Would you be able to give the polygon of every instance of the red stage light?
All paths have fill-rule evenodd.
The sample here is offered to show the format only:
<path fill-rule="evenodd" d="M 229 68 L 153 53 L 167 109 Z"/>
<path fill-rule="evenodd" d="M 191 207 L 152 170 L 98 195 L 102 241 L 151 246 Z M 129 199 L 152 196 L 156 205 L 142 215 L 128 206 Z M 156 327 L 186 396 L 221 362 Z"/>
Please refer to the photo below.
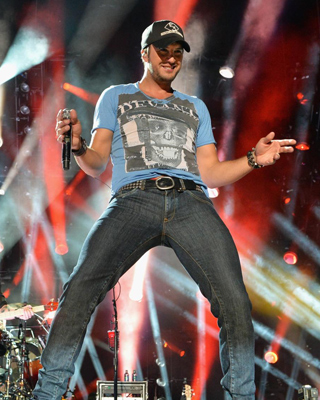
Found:
<path fill-rule="evenodd" d="M 290 197 L 286 197 L 285 199 L 284 197 L 284 202 L 285 204 L 289 204 L 291 200 L 291 198 Z"/>
<path fill-rule="evenodd" d="M 75 86 L 67 82 L 64 82 L 62 86 L 64 90 L 68 91 L 71 93 L 72 93 L 85 101 L 86 101 L 94 105 L 95 105 L 99 97 L 99 95 L 95 93 L 91 93 L 81 88 Z"/>
<path fill-rule="evenodd" d="M 63 244 L 59 243 L 61 244 L 57 244 L 55 248 L 55 252 L 60 255 L 62 255 L 67 254 L 69 249 L 68 248 L 67 244 Z"/>
<path fill-rule="evenodd" d="M 300 92 L 297 95 L 297 99 L 298 99 L 300 103 L 304 105 L 305 104 L 308 102 L 308 99 L 304 97 L 304 94 Z"/>
<path fill-rule="evenodd" d="M 276 353 L 272 351 L 269 351 L 265 353 L 264 358 L 268 363 L 273 364 L 277 362 L 278 360 L 278 355 Z"/>
<path fill-rule="evenodd" d="M 310 145 L 308 143 L 304 142 L 299 142 L 301 143 L 297 143 L 296 147 L 295 145 L 296 149 L 303 151 L 306 151 L 310 149 Z"/>
<path fill-rule="evenodd" d="M 284 254 L 283 258 L 286 263 L 292 265 L 296 264 L 298 260 L 298 257 L 296 253 L 292 251 L 289 251 Z"/>

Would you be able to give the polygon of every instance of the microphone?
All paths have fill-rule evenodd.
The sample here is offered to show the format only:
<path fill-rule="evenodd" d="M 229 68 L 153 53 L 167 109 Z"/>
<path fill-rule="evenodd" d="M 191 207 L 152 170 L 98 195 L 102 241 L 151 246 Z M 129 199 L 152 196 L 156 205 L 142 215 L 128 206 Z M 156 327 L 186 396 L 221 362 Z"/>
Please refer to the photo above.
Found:
<path fill-rule="evenodd" d="M 72 131 L 72 127 L 71 123 L 69 124 L 70 128 L 70 129 L 65 135 L 64 141 L 62 149 L 62 165 L 64 170 L 70 170 L 71 150 Z M 64 108 L 63 113 L 63 119 L 70 119 L 70 110 Z"/>

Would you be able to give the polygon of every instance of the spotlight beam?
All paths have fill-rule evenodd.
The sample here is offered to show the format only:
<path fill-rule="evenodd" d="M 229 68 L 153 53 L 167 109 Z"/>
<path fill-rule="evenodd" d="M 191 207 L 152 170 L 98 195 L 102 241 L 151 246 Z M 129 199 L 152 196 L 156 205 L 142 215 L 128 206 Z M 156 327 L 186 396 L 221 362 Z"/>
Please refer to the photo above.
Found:
<path fill-rule="evenodd" d="M 75 34 L 73 38 L 69 49 L 72 53 L 82 55 L 77 62 L 82 64 L 81 65 L 82 72 L 88 70 L 92 64 L 93 64 L 112 36 L 119 28 L 122 22 L 127 16 L 138 0 L 118 0 L 114 6 L 104 0 L 90 0 L 88 3 L 87 8 Z M 96 38 L 96 40 L 92 41 L 92 37 Z M 105 21 L 109 21 L 106 25 Z"/>
<path fill-rule="evenodd" d="M 285 338 L 275 335 L 275 331 L 259 322 L 253 319 L 254 332 L 269 343 L 273 341 L 276 343 L 281 343 L 281 347 L 288 351 L 295 357 L 299 358 L 300 360 L 309 364 L 317 369 L 320 369 L 320 359 L 316 358 L 312 354 Z M 190 313 L 178 306 L 170 300 L 159 294 L 154 294 L 155 298 L 165 307 L 169 310 L 178 315 L 182 315 L 187 321 L 197 326 L 198 320 L 194 315 Z M 205 329 L 207 334 L 208 334 L 217 340 L 219 340 L 219 331 L 208 324 L 206 324 Z M 261 362 L 265 362 L 262 359 Z"/>
<path fill-rule="evenodd" d="M 294 387 L 297 391 L 301 386 L 301 384 L 297 382 L 287 375 L 279 370 L 272 366 L 263 359 L 261 359 L 256 356 L 255 359 L 255 364 L 261 367 L 263 371 L 264 370 L 267 370 L 267 372 L 276 377 L 280 379 L 288 385 Z"/>
<path fill-rule="evenodd" d="M 270 328 L 257 321 L 254 320 L 253 323 L 255 333 L 268 342 L 273 342 L 281 343 L 281 347 L 291 353 L 293 357 L 297 358 L 306 363 L 320 370 L 320 360 L 299 346 L 293 343 L 287 339 L 275 335 L 275 331 Z"/>
<path fill-rule="evenodd" d="M 163 351 L 162 342 L 159 323 L 156 307 L 154 299 L 154 296 L 149 277 L 148 276 L 146 280 L 146 284 L 148 303 L 149 311 L 152 329 L 154 341 L 156 345 L 157 353 L 159 361 L 160 359 L 159 367 L 161 375 L 161 379 L 164 384 L 165 398 L 168 400 L 172 400 L 169 384 L 169 380 Z"/>
<path fill-rule="evenodd" d="M 200 391 L 199 396 L 202 400 L 206 400 L 206 385 L 208 368 L 207 363 L 206 355 L 208 350 L 206 347 L 206 332 L 205 325 L 206 327 L 205 316 L 205 312 L 204 299 L 199 296 L 197 298 L 197 309 L 198 323 L 197 327 L 198 331 L 197 359 L 197 368 L 196 370 L 199 374 L 199 378 L 196 375 L 193 380 L 199 379 Z"/>
<path fill-rule="evenodd" d="M 20 29 L 15 39 L 13 44 L 9 49 L 5 59 L 0 68 L 0 85 L 16 76 L 17 75 L 22 72 L 28 70 L 32 67 L 44 61 L 47 57 L 49 53 L 49 39 L 35 29 L 25 26 Z"/>
<path fill-rule="evenodd" d="M 279 213 L 274 213 L 272 219 L 276 224 L 282 231 L 284 233 L 291 239 L 300 246 L 300 249 L 313 259 L 320 266 L 320 247 L 319 247 L 296 227 L 285 217 Z"/>
<path fill-rule="evenodd" d="M 252 287 L 258 294 L 261 298 L 265 299 L 268 304 L 275 302 L 279 310 L 288 316 L 300 326 L 307 330 L 310 334 L 319 339 L 320 339 L 320 327 L 319 314 L 316 309 L 311 309 L 303 302 L 298 298 L 294 292 L 298 284 L 290 281 L 283 276 L 278 282 L 275 277 L 272 279 L 264 275 L 266 271 L 260 270 L 248 260 L 242 258 L 242 262 L 246 269 L 247 273 L 246 279 L 248 287 Z M 285 281 L 286 287 L 281 286 Z"/>
<path fill-rule="evenodd" d="M 7 174 L 6 178 L 1 187 L 1 191 L 2 189 L 5 193 L 13 181 L 21 169 L 25 164 L 30 156 L 33 152 L 37 146 L 39 142 L 39 134 L 36 128 L 33 135 L 27 135 L 14 161 L 13 165 L 10 169 L 8 174 Z"/>
<path fill-rule="evenodd" d="M 3 85 L 0 85 L 0 146 L 1 148 L 3 144 L 2 129 L 2 118 L 4 106 L 5 98 L 5 90 Z"/>

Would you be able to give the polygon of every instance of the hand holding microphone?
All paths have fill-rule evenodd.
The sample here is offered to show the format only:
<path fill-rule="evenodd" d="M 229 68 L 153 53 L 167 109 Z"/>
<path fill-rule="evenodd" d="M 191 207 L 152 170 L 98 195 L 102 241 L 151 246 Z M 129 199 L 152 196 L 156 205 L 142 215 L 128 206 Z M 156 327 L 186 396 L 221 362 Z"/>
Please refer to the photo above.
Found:
<path fill-rule="evenodd" d="M 65 133 L 62 149 L 62 161 L 63 169 L 66 170 L 70 170 L 71 152 L 72 131 L 72 128 L 71 121 L 69 125 L 70 129 Z M 62 114 L 62 118 L 65 119 L 70 119 L 70 110 L 66 109 L 64 109 Z"/>
<path fill-rule="evenodd" d="M 63 109 L 58 112 L 56 120 L 56 129 L 55 127 L 57 141 L 62 144 L 62 165 L 64 170 L 68 170 L 70 167 L 71 158 L 71 154 L 74 148 L 78 149 L 82 144 L 81 133 L 82 130 L 80 121 L 78 120 L 76 111 L 73 109 Z"/>

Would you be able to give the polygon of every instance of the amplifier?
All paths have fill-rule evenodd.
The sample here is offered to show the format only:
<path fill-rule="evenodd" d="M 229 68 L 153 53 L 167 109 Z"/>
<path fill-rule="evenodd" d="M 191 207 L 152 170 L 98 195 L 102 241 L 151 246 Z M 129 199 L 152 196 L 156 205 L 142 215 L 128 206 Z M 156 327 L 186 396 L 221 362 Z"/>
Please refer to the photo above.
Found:
<path fill-rule="evenodd" d="M 147 381 L 143 381 L 127 382 L 118 381 L 117 388 L 117 399 L 124 399 L 129 397 L 138 400 L 148 400 L 147 385 Z M 110 400 L 114 398 L 114 381 L 105 381 L 97 380 L 97 400 Z"/>

